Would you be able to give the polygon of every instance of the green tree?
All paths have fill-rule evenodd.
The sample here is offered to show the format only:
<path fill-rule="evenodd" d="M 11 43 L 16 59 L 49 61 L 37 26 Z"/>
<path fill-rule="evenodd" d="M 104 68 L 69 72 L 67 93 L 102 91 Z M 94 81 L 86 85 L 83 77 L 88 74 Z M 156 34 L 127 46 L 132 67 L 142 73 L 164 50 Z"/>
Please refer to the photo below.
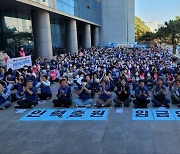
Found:
<path fill-rule="evenodd" d="M 140 37 L 138 41 L 141 42 L 145 43 L 149 43 L 151 41 L 155 39 L 155 34 L 151 32 L 146 32 L 146 34 Z"/>
<path fill-rule="evenodd" d="M 180 44 L 180 16 L 177 16 L 175 20 L 171 20 L 167 22 L 165 22 L 165 27 L 161 27 L 157 32 L 156 34 L 156 38 L 160 39 L 162 43 L 163 42 L 168 44 L 172 44 L 173 46 L 173 53 L 176 54 L 176 45 L 179 44 Z"/>
<path fill-rule="evenodd" d="M 148 32 L 151 32 L 150 28 L 147 26 L 145 24 L 139 17 L 135 17 L 135 31 L 136 41 L 140 41 L 138 40 Z"/>

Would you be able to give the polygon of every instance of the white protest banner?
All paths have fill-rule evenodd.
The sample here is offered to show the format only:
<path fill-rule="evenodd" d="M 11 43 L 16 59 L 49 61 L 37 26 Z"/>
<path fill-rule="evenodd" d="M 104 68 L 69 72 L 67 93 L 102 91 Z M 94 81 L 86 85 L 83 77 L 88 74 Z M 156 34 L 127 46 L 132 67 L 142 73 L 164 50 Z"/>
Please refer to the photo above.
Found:
<path fill-rule="evenodd" d="M 31 56 L 27 56 L 25 57 L 13 58 L 8 60 L 7 63 L 7 71 L 10 67 L 12 70 L 16 70 L 24 67 L 25 66 L 32 66 L 32 61 Z"/>

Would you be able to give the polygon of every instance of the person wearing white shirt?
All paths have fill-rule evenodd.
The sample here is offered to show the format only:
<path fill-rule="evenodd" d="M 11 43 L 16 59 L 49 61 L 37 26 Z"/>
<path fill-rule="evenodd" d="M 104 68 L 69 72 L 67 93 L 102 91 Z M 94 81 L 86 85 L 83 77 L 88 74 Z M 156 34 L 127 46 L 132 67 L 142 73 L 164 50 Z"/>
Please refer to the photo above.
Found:
<path fill-rule="evenodd" d="M 36 88 L 40 88 L 41 89 L 41 93 L 39 95 L 38 93 L 38 98 L 41 100 L 49 100 L 52 96 L 51 87 L 50 89 L 51 84 L 49 80 L 46 78 L 49 78 L 45 75 L 40 78 L 40 82 L 36 85 Z"/>
<path fill-rule="evenodd" d="M 10 58 L 5 51 L 6 50 L 2 50 L 1 52 L 0 50 L 0 66 L 6 67 L 8 59 L 10 59 Z"/>

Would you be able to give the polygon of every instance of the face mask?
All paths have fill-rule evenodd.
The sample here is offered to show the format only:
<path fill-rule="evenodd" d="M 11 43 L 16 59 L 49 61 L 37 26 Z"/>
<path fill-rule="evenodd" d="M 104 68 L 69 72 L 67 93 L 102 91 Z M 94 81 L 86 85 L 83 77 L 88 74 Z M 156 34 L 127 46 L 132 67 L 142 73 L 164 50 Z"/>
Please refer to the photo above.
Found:
<path fill-rule="evenodd" d="M 25 48 L 21 48 L 22 52 L 24 49 Z"/>
<path fill-rule="evenodd" d="M 82 83 L 86 86 L 87 84 L 87 82 Z"/>
<path fill-rule="evenodd" d="M 43 73 L 46 73 L 46 70 L 42 70 Z"/>
<path fill-rule="evenodd" d="M 47 68 L 49 69 L 50 67 L 48 64 Z"/>
<path fill-rule="evenodd" d="M 32 76 L 36 77 L 36 74 L 34 73 L 32 73 Z"/>
<path fill-rule="evenodd" d="M 139 81 L 139 78 L 136 78 L 136 81 Z"/>

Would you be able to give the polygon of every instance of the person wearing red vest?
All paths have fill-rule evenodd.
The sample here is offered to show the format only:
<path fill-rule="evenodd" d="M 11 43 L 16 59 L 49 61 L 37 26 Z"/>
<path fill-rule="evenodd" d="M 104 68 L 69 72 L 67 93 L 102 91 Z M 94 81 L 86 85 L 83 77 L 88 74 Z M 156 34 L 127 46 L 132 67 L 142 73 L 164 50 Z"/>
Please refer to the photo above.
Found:
<path fill-rule="evenodd" d="M 22 46 L 21 49 L 19 51 L 19 57 L 25 57 L 25 55 L 24 48 Z"/>

